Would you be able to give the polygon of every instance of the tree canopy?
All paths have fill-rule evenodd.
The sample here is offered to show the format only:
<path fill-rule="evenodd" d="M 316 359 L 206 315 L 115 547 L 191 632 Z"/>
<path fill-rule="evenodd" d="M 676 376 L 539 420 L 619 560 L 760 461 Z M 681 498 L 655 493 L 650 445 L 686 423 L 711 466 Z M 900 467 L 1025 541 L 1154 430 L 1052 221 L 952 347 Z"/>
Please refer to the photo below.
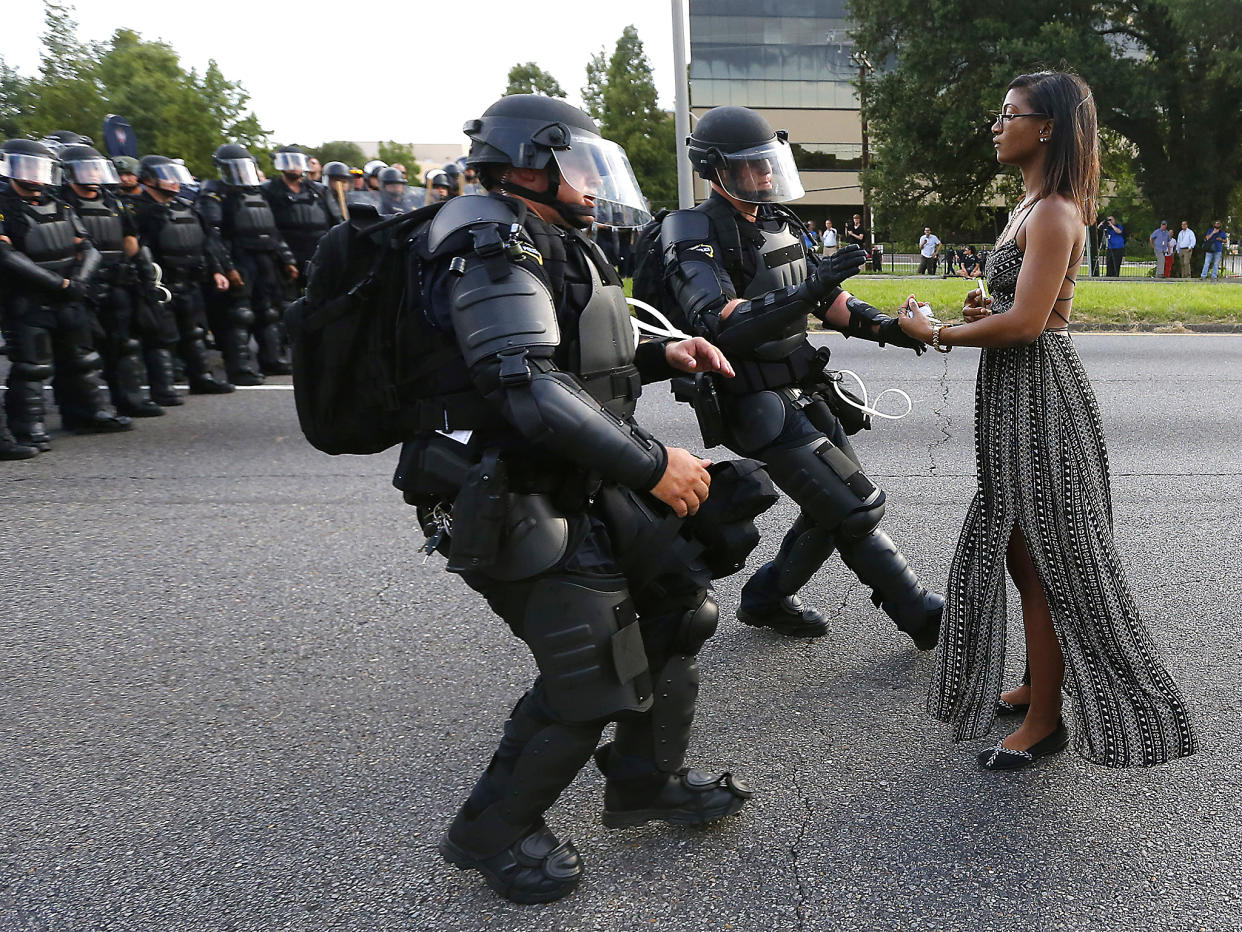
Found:
<path fill-rule="evenodd" d="M 618 40 L 612 55 L 607 58 L 603 48 L 593 56 L 587 67 L 587 82 L 581 93 L 588 113 L 599 123 L 604 136 L 625 148 L 643 192 L 655 210 L 664 207 L 675 207 L 677 202 L 677 152 L 673 115 L 659 108 L 652 67 L 634 26 L 627 26 Z"/>
<path fill-rule="evenodd" d="M 261 160 L 268 143 L 268 134 L 248 108 L 249 98 L 241 84 L 227 79 L 212 60 L 203 74 L 182 68 L 176 51 L 164 43 L 145 40 L 131 29 L 118 29 L 108 42 L 81 43 L 71 8 L 55 0 L 47 0 L 39 75 L 27 79 L 0 61 L 0 126 L 6 137 L 26 135 L 36 138 L 58 129 L 69 129 L 99 139 L 102 122 L 109 113 L 118 113 L 130 121 L 143 152 L 183 158 L 194 174 L 212 174 L 211 154 L 220 143 L 231 140 L 246 146 Z"/>
<path fill-rule="evenodd" d="M 864 179 L 872 205 L 921 229 L 926 218 L 949 229 L 980 223 L 987 200 L 998 193 L 1012 200 L 1016 183 L 996 162 L 990 139 L 991 113 L 1000 107 L 1008 83 L 1019 74 L 1048 68 L 1075 71 L 1092 87 L 1103 132 L 1104 193 L 1131 203 L 1140 192 L 1164 220 L 1190 219 L 1193 225 L 1224 213 L 1242 175 L 1242 122 L 1224 115 L 1242 89 L 1242 0 L 1222 0 L 1209 6 L 1195 0 L 1040 0 L 992 7 L 962 0 L 851 0 L 855 42 L 882 68 L 865 82 L 865 105 L 877 156 Z"/>
<path fill-rule="evenodd" d="M 507 85 L 503 96 L 518 94 L 535 94 L 562 99 L 566 98 L 566 93 L 552 75 L 542 69 L 534 62 L 517 63 L 510 68 L 507 77 Z"/>

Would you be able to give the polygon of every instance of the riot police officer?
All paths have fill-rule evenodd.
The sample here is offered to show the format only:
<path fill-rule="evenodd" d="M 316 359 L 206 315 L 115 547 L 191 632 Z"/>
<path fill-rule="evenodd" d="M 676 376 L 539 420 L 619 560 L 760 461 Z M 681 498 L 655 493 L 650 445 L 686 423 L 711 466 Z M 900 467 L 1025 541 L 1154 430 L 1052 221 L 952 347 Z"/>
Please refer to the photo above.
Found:
<path fill-rule="evenodd" d="M 5 336 L 11 362 L 5 404 L 10 429 L 20 444 L 46 451 L 51 447 L 45 424 L 44 382 L 53 376 L 57 402 L 65 428 L 85 432 L 128 431 L 133 423 L 112 410 L 101 374 L 101 360 L 92 343 L 91 316 L 85 305 L 88 284 L 100 260 L 82 223 L 70 207 L 50 193 L 58 171 L 49 149 L 28 139 L 6 141 L 0 151 L 0 258 Z"/>
<path fill-rule="evenodd" d="M 335 222 L 326 189 L 304 177 L 310 162 L 304 152 L 296 145 L 285 145 L 273 153 L 273 165 L 281 174 L 269 180 L 262 186 L 263 194 L 271 208 L 277 227 L 295 258 L 299 273 L 296 282 L 300 285 L 306 270 L 306 264 L 312 255 L 319 239 Z"/>
<path fill-rule="evenodd" d="M 329 192 L 328 203 L 333 212 L 333 220 L 334 224 L 348 218 L 347 198 L 353 187 L 354 177 L 348 165 L 339 161 L 331 161 L 324 166 L 323 175 Z"/>
<path fill-rule="evenodd" d="M 447 173 L 438 169 L 429 173 L 426 183 L 426 203 L 430 204 L 443 202 L 449 200 L 452 195 L 452 187 Z"/>
<path fill-rule="evenodd" d="M 118 187 L 116 193 L 123 198 L 136 196 L 140 191 L 137 175 L 139 163 L 136 158 L 129 156 L 117 156 L 112 159 L 118 176 Z"/>
<path fill-rule="evenodd" d="M 797 593 L 834 551 L 873 593 L 873 601 L 924 651 L 937 642 L 943 598 L 923 588 L 890 538 L 877 527 L 884 513 L 884 494 L 866 475 L 824 393 L 830 391 L 823 379 L 824 349 L 819 356 L 806 338 L 806 315 L 811 312 L 845 335 L 922 350 L 922 346 L 904 336 L 896 321 L 840 288 L 840 282 L 860 269 L 866 253 L 848 248 L 821 262 L 802 246 L 803 225 L 783 203 L 804 193 L 785 132 L 776 133 L 759 113 L 727 105 L 703 114 L 688 141 L 689 156 L 698 174 L 713 185 L 709 199 L 694 209 L 671 212 L 663 221 L 660 234 L 671 297 L 691 332 L 717 340 L 737 367 L 737 379 L 719 382 L 724 441 L 735 452 L 764 461 L 774 481 L 799 504 L 802 512 L 783 540 L 775 559 L 761 567 L 744 586 L 738 616 L 745 623 L 793 636 L 820 636 L 828 630 L 821 613 L 802 604 Z"/>
<path fill-rule="evenodd" d="M 140 251 L 132 209 L 104 187 L 119 183 L 113 164 L 88 145 L 68 145 L 60 151 L 60 163 L 65 182 L 61 196 L 77 212 L 102 259 L 91 283 L 90 298 L 103 334 L 99 347 L 104 360 L 104 371 L 118 412 L 133 417 L 150 417 L 164 415 L 163 407 L 182 404 L 174 387 L 173 362 L 169 347 L 177 339 L 172 315 L 158 303 L 152 284 L 155 278 L 148 253 Z M 139 290 L 140 280 L 148 286 Z M 143 384 L 149 380 L 150 393 Z"/>
<path fill-rule="evenodd" d="M 139 162 L 138 175 L 142 190 L 131 202 L 141 244 L 150 251 L 162 274 L 162 283 L 171 293 L 169 307 L 175 320 L 177 348 L 184 364 L 191 394 L 220 394 L 233 392 L 233 385 L 216 377 L 211 368 L 205 341 L 207 320 L 202 288 L 209 287 L 220 293 L 228 291 L 229 283 L 224 274 L 224 256 L 221 241 L 210 239 L 202 221 L 190 202 L 181 196 L 182 186 L 192 180 L 187 169 L 166 156 L 148 155 Z"/>
<path fill-rule="evenodd" d="M 570 842 L 556 838 L 543 816 L 593 753 L 606 778 L 604 822 L 616 828 L 657 820 L 703 825 L 739 810 L 750 794 L 728 775 L 706 776 L 683 766 L 699 681 L 695 655 L 717 624 L 707 571 L 676 515 L 695 513 L 707 495 L 710 474 L 691 452 L 662 445 L 632 418 L 641 382 L 693 370 L 729 369 L 720 354 L 703 340 L 635 345 L 620 279 L 586 235 L 596 202 L 617 201 L 637 222 L 644 214 L 642 197 L 619 147 L 601 138 L 588 115 L 560 100 L 528 94 L 503 98 L 465 126 L 472 143 L 469 158 L 492 193 L 450 200 L 414 236 L 425 343 L 441 362 L 421 369 L 436 399 L 426 406 L 428 433 L 404 448 L 396 482 L 410 500 L 427 505 L 444 479 L 453 480 L 450 563 L 531 648 L 542 674 L 513 710 L 492 760 L 440 843 L 441 854 L 460 868 L 478 870 L 496 892 L 519 903 L 543 902 L 566 895 L 581 879 L 582 861 Z M 430 429 L 439 426 L 473 429 L 466 446 Z M 615 720 L 615 741 L 597 750 L 602 729 Z M 317 255 L 314 265 L 328 271 L 341 263 Z M 502 499 L 509 504 L 501 515 L 491 506 Z"/>
<path fill-rule="evenodd" d="M 288 374 L 291 370 L 286 350 L 282 319 L 285 304 L 282 275 L 295 280 L 299 274 L 295 258 L 278 230 L 272 209 L 262 193 L 256 159 L 243 147 L 236 144 L 223 144 L 214 151 L 213 160 L 221 176 L 204 185 L 196 204 L 206 223 L 228 246 L 231 266 L 224 271 L 231 285 L 226 300 L 212 302 L 216 309 L 211 330 L 221 337 L 221 348 L 230 382 L 241 385 L 261 384 L 262 376 L 254 370 L 248 347 L 252 328 L 257 345 L 259 369 L 265 374 Z"/>
<path fill-rule="evenodd" d="M 412 211 L 423 204 L 421 200 L 416 203 L 413 194 L 409 191 L 404 173 L 398 169 L 391 166 L 380 171 L 378 178 L 380 186 L 378 208 L 379 213 L 384 216 Z"/>

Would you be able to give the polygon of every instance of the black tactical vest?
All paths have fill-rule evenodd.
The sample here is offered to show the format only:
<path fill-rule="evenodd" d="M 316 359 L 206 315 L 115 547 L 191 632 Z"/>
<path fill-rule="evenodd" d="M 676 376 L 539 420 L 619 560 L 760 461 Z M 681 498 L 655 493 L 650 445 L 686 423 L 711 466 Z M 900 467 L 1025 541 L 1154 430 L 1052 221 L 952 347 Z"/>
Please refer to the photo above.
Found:
<path fill-rule="evenodd" d="M 20 201 L 22 214 L 28 225 L 21 249 L 33 262 L 66 278 L 75 263 L 78 248 L 74 241 L 77 234 L 68 206 L 57 200 L 48 198 L 42 204 L 35 204 L 24 199 Z"/>
<path fill-rule="evenodd" d="M 204 254 L 206 234 L 190 203 L 180 198 L 174 198 L 164 209 L 161 215 L 164 220 L 153 245 L 156 256 L 166 271 L 176 271 L 184 276 L 201 272 L 206 266 Z"/>
<path fill-rule="evenodd" d="M 271 207 L 257 188 L 228 188 L 223 200 L 224 224 L 224 234 L 234 246 L 255 251 L 271 251 L 276 249 L 274 238 L 277 228 Z"/>
<path fill-rule="evenodd" d="M 116 266 L 125 260 L 124 245 L 124 229 L 119 206 L 109 198 L 108 194 L 102 193 L 93 200 L 75 198 L 75 209 L 82 221 L 94 245 L 101 255 L 102 264 L 106 267 Z"/>
<path fill-rule="evenodd" d="M 283 181 L 279 181 L 269 189 L 272 193 L 272 208 L 279 228 L 287 237 L 291 234 L 298 236 L 319 236 L 331 226 L 329 217 L 319 197 L 310 186 L 311 182 L 304 180 L 301 193 L 294 193 Z"/>

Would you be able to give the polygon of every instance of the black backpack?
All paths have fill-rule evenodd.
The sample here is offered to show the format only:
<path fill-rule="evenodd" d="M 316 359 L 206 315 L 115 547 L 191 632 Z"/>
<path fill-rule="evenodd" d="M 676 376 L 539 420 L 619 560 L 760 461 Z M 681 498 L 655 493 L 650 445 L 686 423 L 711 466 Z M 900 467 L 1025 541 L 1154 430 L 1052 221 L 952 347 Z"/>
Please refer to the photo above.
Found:
<path fill-rule="evenodd" d="M 451 337 L 436 338 L 422 325 L 418 289 L 407 287 L 413 252 L 407 247 L 415 229 L 432 218 L 441 205 L 437 204 L 375 222 L 376 215 L 340 223 L 322 237 L 312 260 L 306 295 L 290 305 L 285 314 L 291 340 L 295 402 L 300 425 L 309 443 L 327 454 L 372 454 L 409 439 L 443 414 L 430 411 L 426 399 L 413 396 L 412 386 L 460 355 Z"/>

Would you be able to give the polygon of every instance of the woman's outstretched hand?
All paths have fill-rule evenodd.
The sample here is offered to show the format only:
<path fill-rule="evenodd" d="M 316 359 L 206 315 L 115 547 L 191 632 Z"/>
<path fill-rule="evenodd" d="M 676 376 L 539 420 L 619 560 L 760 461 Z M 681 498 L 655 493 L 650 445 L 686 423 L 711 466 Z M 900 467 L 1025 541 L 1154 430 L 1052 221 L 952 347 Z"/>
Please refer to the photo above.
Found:
<path fill-rule="evenodd" d="M 962 310 L 963 317 L 967 323 L 982 319 L 991 315 L 991 306 L 994 300 L 990 297 L 984 298 L 980 289 L 976 288 L 968 292 Z"/>

